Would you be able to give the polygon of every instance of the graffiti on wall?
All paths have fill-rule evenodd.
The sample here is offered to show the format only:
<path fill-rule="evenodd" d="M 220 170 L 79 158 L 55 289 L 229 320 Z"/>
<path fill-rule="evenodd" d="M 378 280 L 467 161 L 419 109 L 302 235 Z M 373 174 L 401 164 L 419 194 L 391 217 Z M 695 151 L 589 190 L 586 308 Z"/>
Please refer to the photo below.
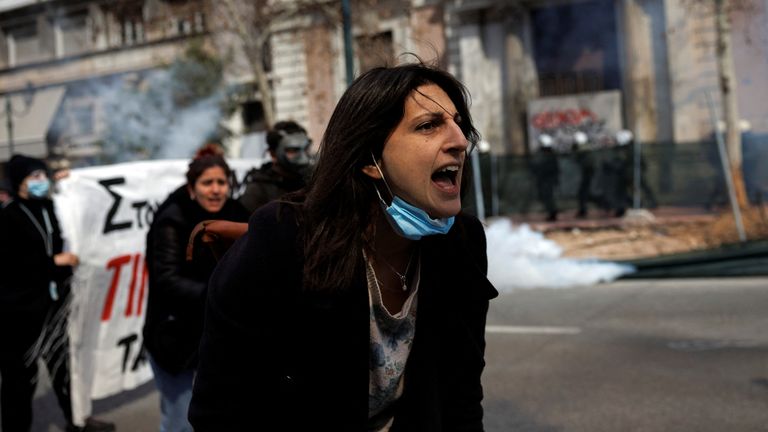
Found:
<path fill-rule="evenodd" d="M 574 137 L 586 135 L 587 139 L 586 145 L 590 148 L 598 148 L 612 146 L 615 142 L 615 134 L 623 128 L 621 113 L 621 95 L 619 91 L 604 91 L 600 92 L 541 98 L 530 101 L 528 105 L 528 124 L 529 148 L 534 152 L 539 146 L 539 137 L 545 134 L 552 138 L 555 150 L 559 152 L 570 152 L 578 140 Z"/>

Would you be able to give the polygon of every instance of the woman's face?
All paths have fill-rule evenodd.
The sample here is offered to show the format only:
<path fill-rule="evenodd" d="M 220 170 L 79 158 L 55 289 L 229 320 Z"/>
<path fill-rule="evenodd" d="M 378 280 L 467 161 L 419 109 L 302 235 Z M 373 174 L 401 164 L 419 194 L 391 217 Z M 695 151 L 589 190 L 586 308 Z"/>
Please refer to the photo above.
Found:
<path fill-rule="evenodd" d="M 218 213 L 223 207 L 229 194 L 229 186 L 227 177 L 223 168 L 219 166 L 213 166 L 205 170 L 196 181 L 194 185 L 189 188 L 191 196 L 203 209 L 210 213 Z"/>
<path fill-rule="evenodd" d="M 468 142 L 459 126 L 461 121 L 454 104 L 445 91 L 435 84 L 428 84 L 419 87 L 408 96 L 405 103 L 403 118 L 390 135 L 384 146 L 380 166 L 386 181 L 393 193 L 411 204 L 424 210 L 433 218 L 442 218 L 456 215 L 461 209 L 460 191 L 463 169 Z M 366 171 L 370 176 L 373 172 Z"/>

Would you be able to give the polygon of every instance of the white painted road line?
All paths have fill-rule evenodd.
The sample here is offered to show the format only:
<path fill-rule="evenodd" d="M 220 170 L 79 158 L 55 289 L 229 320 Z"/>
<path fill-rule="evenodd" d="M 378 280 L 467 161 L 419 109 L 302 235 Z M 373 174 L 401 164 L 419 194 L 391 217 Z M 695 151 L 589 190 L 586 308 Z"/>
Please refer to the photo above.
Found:
<path fill-rule="evenodd" d="M 545 335 L 570 335 L 579 334 L 582 330 L 578 327 L 564 327 L 542 326 L 510 326 L 488 325 L 486 328 L 486 333 L 509 334 L 529 334 L 534 335 L 538 334 Z"/>

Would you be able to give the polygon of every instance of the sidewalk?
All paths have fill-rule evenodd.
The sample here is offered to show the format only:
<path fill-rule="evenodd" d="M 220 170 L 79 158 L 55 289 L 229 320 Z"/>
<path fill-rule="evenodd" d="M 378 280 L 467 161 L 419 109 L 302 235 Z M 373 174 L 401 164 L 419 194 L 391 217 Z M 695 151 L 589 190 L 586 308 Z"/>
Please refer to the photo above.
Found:
<path fill-rule="evenodd" d="M 525 215 L 508 215 L 503 217 L 510 217 L 515 225 L 528 224 L 534 230 L 546 233 L 550 231 L 579 229 L 584 230 L 591 230 L 621 227 L 627 225 L 627 217 L 616 217 L 601 210 L 591 209 L 586 218 L 577 218 L 575 210 L 568 210 L 558 214 L 558 220 L 553 222 L 546 221 L 546 215 L 529 213 Z M 655 224 L 661 225 L 681 223 L 712 222 L 718 218 L 718 213 L 708 212 L 701 208 L 689 207 L 674 207 L 666 206 L 648 210 L 655 218 Z"/>
<path fill-rule="evenodd" d="M 629 211 L 620 219 L 600 210 L 592 210 L 586 218 L 576 218 L 573 210 L 562 212 L 555 222 L 546 222 L 544 214 L 509 215 L 515 225 L 527 224 L 534 230 L 542 233 L 562 247 L 564 257 L 593 258 L 613 261 L 638 259 L 718 248 L 723 245 L 738 242 L 738 237 L 732 217 L 727 211 L 712 213 L 696 207 L 662 207 L 646 211 Z M 768 222 L 765 209 L 754 208 L 745 218 L 749 240 L 768 239 Z"/>
<path fill-rule="evenodd" d="M 155 387 L 154 382 L 150 381 L 133 390 L 125 391 L 113 396 L 93 401 L 93 410 L 92 415 L 98 419 L 115 423 L 117 432 L 157 432 L 160 424 L 160 408 L 159 395 Z M 50 379 L 45 368 L 40 366 L 38 377 L 38 383 L 33 403 L 33 424 L 30 432 L 64 432 L 64 419 L 54 393 L 51 388 Z"/>

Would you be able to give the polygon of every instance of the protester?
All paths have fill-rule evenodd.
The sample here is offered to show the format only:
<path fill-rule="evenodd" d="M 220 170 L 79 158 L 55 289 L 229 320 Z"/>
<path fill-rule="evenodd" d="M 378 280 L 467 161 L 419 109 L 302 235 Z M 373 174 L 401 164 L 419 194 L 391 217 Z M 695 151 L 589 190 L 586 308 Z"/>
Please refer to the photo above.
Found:
<path fill-rule="evenodd" d="M 632 171 L 631 167 L 632 161 L 632 149 L 628 147 L 628 141 L 622 141 L 609 148 L 606 155 L 601 164 L 603 185 L 605 196 L 605 202 L 608 210 L 616 217 L 621 217 L 625 214 L 627 207 L 630 203 L 630 191 L 632 175 Z"/>
<path fill-rule="evenodd" d="M 247 186 L 239 201 L 250 213 L 268 202 L 278 198 L 286 193 L 295 191 L 304 188 L 310 160 L 307 153 L 308 148 L 311 142 L 304 128 L 294 121 L 282 121 L 275 124 L 273 128 L 268 133 L 266 138 L 271 161 L 266 163 L 259 168 L 250 171 L 247 175 L 245 181 Z"/>
<path fill-rule="evenodd" d="M 616 142 L 621 152 L 625 154 L 623 158 L 625 162 L 624 169 L 624 176 L 626 177 L 628 186 L 628 197 L 633 195 L 635 187 L 635 183 L 638 179 L 635 178 L 635 156 L 636 158 L 634 134 L 630 130 L 624 129 L 616 132 Z M 646 208 L 654 209 L 658 206 L 655 194 L 648 183 L 647 164 L 646 159 L 641 152 L 639 155 L 640 169 L 639 175 L 640 189 L 640 205 Z"/>
<path fill-rule="evenodd" d="M 533 169 L 536 181 L 537 190 L 539 198 L 547 213 L 547 221 L 557 221 L 558 211 L 554 196 L 555 190 L 559 183 L 559 167 L 557 155 L 553 148 L 554 140 L 549 134 L 541 134 L 538 139 L 540 144 L 540 148 L 534 158 L 533 165 Z"/>
<path fill-rule="evenodd" d="M 149 290 L 145 325 L 143 331 L 145 344 L 161 399 L 161 432 L 192 431 L 186 418 L 197 360 L 197 348 L 203 324 L 203 307 L 207 281 L 216 261 L 206 248 L 196 248 L 197 254 L 190 263 L 185 260 L 187 240 L 196 224 L 206 219 L 219 219 L 243 222 L 247 220 L 248 214 L 239 203 L 229 198 L 230 169 L 222 156 L 205 146 L 190 163 L 187 175 L 186 195 L 174 193 L 163 203 L 150 228 L 147 238 L 146 258 L 149 275 Z"/>
<path fill-rule="evenodd" d="M 342 96 L 327 126 L 315 171 L 306 190 L 263 206 L 251 217 L 248 233 L 228 251 L 211 278 L 190 419 L 196 431 L 247 430 L 251 429 L 292 431 L 307 430 L 365 431 L 398 430 L 483 430 L 481 375 L 484 363 L 484 332 L 488 301 L 498 294 L 485 276 L 487 265 L 484 230 L 477 219 L 460 211 L 469 148 L 479 140 L 468 113 L 466 89 L 451 75 L 420 63 L 387 68 L 374 68 L 357 79 Z"/>
<path fill-rule="evenodd" d="M 2 408 L 2 430 L 6 432 L 29 431 L 32 423 L 32 401 L 37 381 L 37 362 L 42 356 L 52 380 L 52 386 L 67 423 L 66 431 L 115 431 L 114 425 L 91 418 L 81 427 L 73 424 L 70 394 L 69 343 L 66 332 L 72 268 L 80 261 L 74 253 L 63 251 L 63 242 L 53 203 L 48 197 L 50 186 L 45 163 L 41 160 L 21 155 L 13 155 L 7 166 L 13 196 L 0 212 L 0 278 L 0 372 L 0 404 Z"/>
<path fill-rule="evenodd" d="M 597 200 L 591 190 L 593 177 L 595 173 L 595 163 L 593 151 L 588 148 L 589 140 L 587 135 L 584 132 L 578 131 L 574 133 L 574 144 L 572 148 L 576 163 L 579 168 L 580 176 L 578 188 L 578 210 L 576 216 L 579 218 L 586 218 L 588 213 L 588 202 Z"/>

